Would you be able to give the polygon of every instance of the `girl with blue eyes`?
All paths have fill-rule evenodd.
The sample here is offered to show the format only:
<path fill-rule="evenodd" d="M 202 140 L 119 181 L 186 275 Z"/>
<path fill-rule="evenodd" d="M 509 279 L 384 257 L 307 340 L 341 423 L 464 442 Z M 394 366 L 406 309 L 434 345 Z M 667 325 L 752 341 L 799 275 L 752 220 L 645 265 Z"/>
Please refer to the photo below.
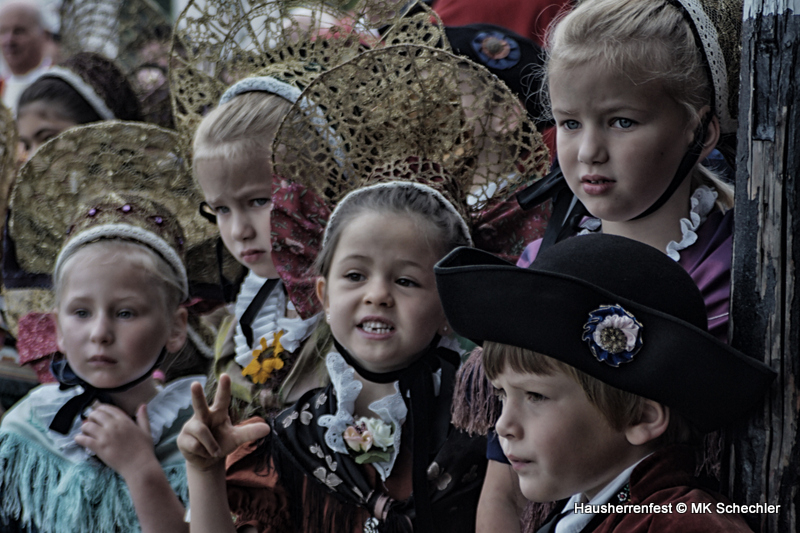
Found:
<path fill-rule="evenodd" d="M 203 118 L 194 136 L 194 173 L 205 200 L 203 207 L 206 217 L 215 221 L 223 244 L 234 258 L 249 271 L 241 284 L 232 315 L 223 321 L 218 338 L 216 354 L 216 374 L 226 372 L 231 376 L 235 418 L 247 418 L 250 414 L 271 415 L 293 402 L 305 391 L 326 384 L 319 348 L 329 344 L 326 328 L 313 335 L 320 318 L 311 276 L 305 274 L 315 256 L 322 227 L 308 218 L 309 212 L 327 216 L 327 209 L 318 209 L 314 194 L 308 194 L 272 173 L 271 145 L 280 122 L 300 93 L 299 89 L 271 77 L 244 78 L 229 88 L 222 97 L 219 106 Z M 273 233 L 280 234 L 275 239 L 288 245 L 278 247 L 290 257 L 281 263 L 273 257 Z M 298 201 L 273 207 L 273 193 L 284 199 L 294 196 Z M 300 235 L 295 234 L 298 219 L 303 219 L 307 231 Z M 277 212 L 282 219 L 273 223 L 272 216 Z M 299 284 L 306 287 L 306 292 L 295 290 Z"/>
<path fill-rule="evenodd" d="M 569 14 L 551 31 L 546 77 L 552 113 L 556 123 L 558 159 L 568 187 L 591 215 L 579 223 L 578 234 L 597 232 L 628 237 L 662 250 L 688 270 L 705 296 L 711 334 L 726 341 L 733 217 L 732 189 L 701 163 L 723 138 L 728 141 L 736 123 L 729 110 L 727 75 L 723 52 L 707 16 L 695 1 L 661 1 L 654 3 L 641 0 L 595 0 Z M 528 266 L 538 253 L 541 241 L 530 244 L 517 265 Z M 692 19 L 687 12 L 704 18 L 706 22 Z"/>
<path fill-rule="evenodd" d="M 590 214 L 563 234 L 608 233 L 640 241 L 664 252 L 688 271 L 704 295 L 710 333 L 726 343 L 729 310 L 733 217 L 733 190 L 699 162 L 707 158 L 721 140 L 729 141 L 737 126 L 729 106 L 725 56 L 713 25 L 697 0 L 593 0 L 582 3 L 550 30 L 546 74 L 549 102 L 557 128 L 556 141 L 559 163 L 568 187 Z M 490 442 L 490 461 L 478 516 L 491 525 L 503 508 L 514 513 L 513 476 L 495 440 Z M 538 255 L 543 242 L 541 238 L 527 246 L 517 265 L 528 268 Z"/>

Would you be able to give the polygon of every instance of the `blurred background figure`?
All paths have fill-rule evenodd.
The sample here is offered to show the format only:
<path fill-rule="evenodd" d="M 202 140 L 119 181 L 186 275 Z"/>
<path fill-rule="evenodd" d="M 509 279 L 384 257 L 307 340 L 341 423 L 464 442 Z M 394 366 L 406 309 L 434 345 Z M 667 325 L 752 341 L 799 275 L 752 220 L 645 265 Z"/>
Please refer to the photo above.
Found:
<path fill-rule="evenodd" d="M 440 17 L 446 26 L 461 26 L 478 23 L 485 23 L 498 25 L 513 31 L 525 38 L 533 40 L 539 47 L 544 46 L 546 33 L 548 27 L 561 11 L 571 9 L 574 2 L 570 0 L 493 0 L 489 3 L 485 0 L 433 0 L 430 4 L 433 9 Z"/>
<path fill-rule="evenodd" d="M 116 119 L 130 121 L 142 121 L 139 101 L 129 81 L 114 62 L 96 53 L 81 52 L 43 73 L 23 92 L 18 101 L 17 123 L 20 141 L 23 145 L 26 159 L 30 158 L 40 145 L 67 129 L 75 126 L 99 121 Z"/>
<path fill-rule="evenodd" d="M 10 0 L 0 4 L 0 46 L 7 71 L 0 82 L 3 104 L 16 113 L 17 100 L 26 87 L 48 68 L 52 61 L 50 56 L 54 53 L 55 47 L 52 37 L 53 28 L 49 28 L 40 5 L 32 0 Z"/>

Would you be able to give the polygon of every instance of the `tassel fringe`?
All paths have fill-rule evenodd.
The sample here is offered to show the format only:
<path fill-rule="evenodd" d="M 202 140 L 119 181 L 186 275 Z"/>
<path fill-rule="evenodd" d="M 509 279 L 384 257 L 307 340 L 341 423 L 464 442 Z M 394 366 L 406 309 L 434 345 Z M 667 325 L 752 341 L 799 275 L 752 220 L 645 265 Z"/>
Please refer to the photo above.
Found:
<path fill-rule="evenodd" d="M 456 376 L 456 382 L 452 405 L 452 422 L 455 427 L 466 432 L 471 436 L 476 435 L 486 435 L 494 425 L 501 412 L 501 406 L 497 398 L 494 394 L 492 385 L 484 373 L 481 361 L 482 349 L 478 346 L 473 351 L 468 359 L 462 365 Z"/>
<path fill-rule="evenodd" d="M 128 488 L 123 479 L 110 468 L 94 462 L 72 463 L 44 448 L 13 433 L 5 433 L 0 438 L 0 523 L 6 523 L 11 519 L 19 521 L 25 531 L 37 530 L 41 533 L 94 533 L 139 532 L 140 528 Z M 165 467 L 165 473 L 172 488 L 184 504 L 189 503 L 184 462 Z"/>

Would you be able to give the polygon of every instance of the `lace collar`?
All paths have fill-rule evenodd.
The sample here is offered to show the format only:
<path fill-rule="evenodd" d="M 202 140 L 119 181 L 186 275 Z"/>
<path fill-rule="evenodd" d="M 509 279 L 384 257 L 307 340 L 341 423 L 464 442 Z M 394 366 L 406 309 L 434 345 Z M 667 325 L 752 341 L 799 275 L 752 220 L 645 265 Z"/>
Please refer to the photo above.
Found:
<path fill-rule="evenodd" d="M 291 353 L 296 351 L 304 340 L 309 337 L 314 330 L 321 315 L 317 314 L 305 320 L 301 317 L 291 318 L 286 317 L 286 309 L 294 309 L 292 302 L 288 299 L 283 288 L 283 284 L 280 280 L 253 321 L 252 328 L 254 346 L 249 346 L 240 325 L 239 321 L 249 305 L 267 279 L 250 272 L 243 282 L 235 307 L 236 328 L 234 338 L 236 355 L 235 359 L 240 366 L 245 367 L 250 363 L 253 357 L 253 351 L 260 346 L 260 339 L 265 338 L 270 345 L 275 333 L 283 331 L 280 341 L 284 349 Z"/>
<path fill-rule="evenodd" d="M 675 261 L 680 261 L 680 251 L 694 244 L 697 240 L 697 230 L 703 224 L 714 207 L 718 194 L 714 189 L 701 185 L 695 190 L 690 199 L 690 211 L 689 218 L 681 218 L 680 222 L 682 237 L 680 242 L 670 241 L 666 247 L 666 254 Z M 593 217 L 586 217 L 580 224 L 581 231 L 577 235 L 584 235 L 597 232 L 602 230 L 601 221 Z"/>
<path fill-rule="evenodd" d="M 31 394 L 30 400 L 33 404 L 31 408 L 32 419 L 35 423 L 40 424 L 56 448 L 68 459 L 75 462 L 84 461 L 94 454 L 76 443 L 73 438 L 79 434 L 82 422 L 79 416 L 65 436 L 47 429 L 56 413 L 69 399 L 83 392 L 80 385 L 66 391 L 60 391 L 57 385 L 41 386 Z M 197 375 L 177 379 L 163 386 L 147 406 L 150 428 L 154 446 L 160 442 L 164 430 L 173 424 L 182 410 L 191 406 L 191 384 L 197 381 L 205 386 L 206 376 Z"/>
<path fill-rule="evenodd" d="M 343 438 L 343 433 L 348 426 L 353 424 L 355 420 L 353 415 L 355 402 L 362 389 L 362 383 L 355 379 L 355 370 L 347 364 L 342 356 L 335 352 L 330 352 L 326 359 L 326 365 L 337 399 L 337 411 L 335 415 L 326 415 L 320 416 L 318 422 L 319 426 L 328 428 L 325 434 L 325 441 L 328 447 L 338 453 L 346 455 L 349 453 Z M 402 432 L 402 426 L 406 419 L 408 411 L 399 390 L 398 382 L 394 382 L 395 393 L 375 401 L 368 406 L 384 422 L 394 424 L 396 429 L 394 437 L 394 449 L 388 461 L 372 463 L 384 482 L 389 477 L 399 452 Z"/>

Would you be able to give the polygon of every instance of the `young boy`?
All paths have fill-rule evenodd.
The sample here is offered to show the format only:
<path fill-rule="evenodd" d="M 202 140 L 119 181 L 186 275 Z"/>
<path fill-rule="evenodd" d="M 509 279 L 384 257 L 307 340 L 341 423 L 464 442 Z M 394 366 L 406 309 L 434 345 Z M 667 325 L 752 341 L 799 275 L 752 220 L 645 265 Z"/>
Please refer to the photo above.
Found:
<path fill-rule="evenodd" d="M 681 531 L 732 532 L 751 531 L 740 516 L 716 505 L 730 503 L 695 479 L 695 445 L 702 435 L 747 415 L 761 401 L 776 374 L 771 369 L 733 349 L 708 334 L 704 302 L 694 282 L 682 267 L 654 248 L 628 239 L 607 235 L 593 235 L 565 241 L 540 254 L 529 269 L 518 268 L 488 254 L 467 248 L 454 251 L 436 266 L 437 282 L 447 317 L 457 333 L 483 343 L 483 365 L 504 405 L 496 427 L 504 452 L 519 477 L 521 491 L 527 499 L 540 502 L 563 500 L 540 532 Z M 711 513 L 691 513 L 704 503 Z"/>

